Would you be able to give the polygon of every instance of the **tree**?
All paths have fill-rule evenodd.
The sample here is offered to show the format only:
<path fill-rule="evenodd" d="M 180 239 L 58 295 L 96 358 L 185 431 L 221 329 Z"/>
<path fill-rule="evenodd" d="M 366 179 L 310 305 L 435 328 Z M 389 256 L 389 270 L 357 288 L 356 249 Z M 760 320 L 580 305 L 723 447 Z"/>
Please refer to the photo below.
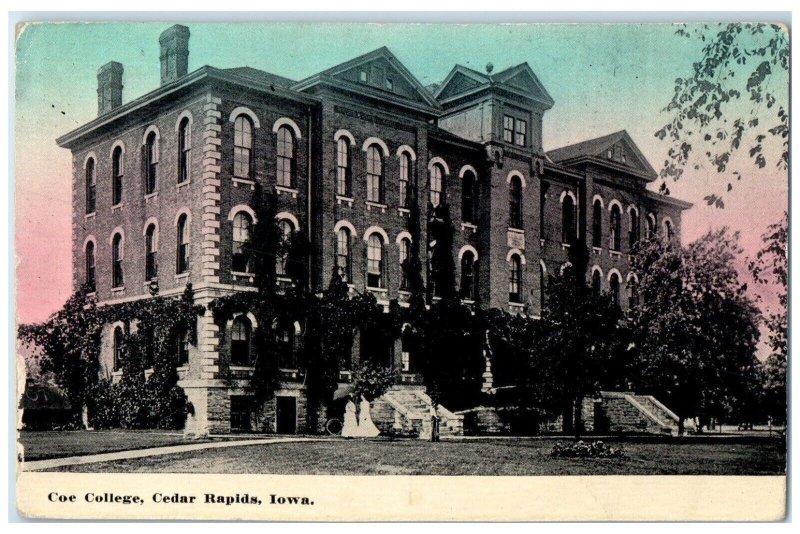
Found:
<path fill-rule="evenodd" d="M 660 177 L 679 179 L 688 165 L 698 170 L 708 164 L 727 181 L 726 191 L 731 191 L 734 185 L 726 172 L 733 155 L 740 150 L 746 150 L 756 166 L 763 169 L 772 157 L 776 166 L 781 169 L 788 169 L 789 118 L 788 101 L 789 38 L 787 29 L 777 25 L 758 23 L 730 23 L 716 25 L 680 26 L 676 35 L 704 42 L 700 59 L 692 65 L 692 74 L 676 79 L 673 97 L 664 110 L 671 115 L 669 122 L 654 134 L 660 139 L 667 139 L 671 145 Z M 724 208 L 721 192 L 705 196 L 707 204 Z M 775 138 L 782 148 L 774 157 L 767 148 L 769 138 Z M 662 192 L 669 193 L 666 184 L 662 182 Z M 732 175 L 741 180 L 741 174 L 735 170 Z"/>
<path fill-rule="evenodd" d="M 577 242 L 572 244 L 572 265 L 568 264 L 559 272 L 551 275 L 548 280 L 548 290 L 539 332 L 530 350 L 530 380 L 543 390 L 542 401 L 551 412 L 569 406 L 574 409 L 573 429 L 577 439 L 583 430 L 582 409 L 584 399 L 598 394 L 601 388 L 613 378 L 616 362 L 622 358 L 627 348 L 627 333 L 621 324 L 622 312 L 607 294 L 597 295 L 587 283 L 585 276 L 585 247 Z M 565 423 L 567 427 L 570 420 L 569 413 L 565 412 Z"/>
<path fill-rule="evenodd" d="M 654 239 L 640 242 L 634 251 L 632 267 L 639 277 L 639 303 L 630 311 L 636 347 L 638 375 L 634 380 L 638 389 L 654 394 L 674 410 L 679 418 L 679 433 L 683 434 L 685 419 L 702 415 L 724 416 L 729 410 L 733 399 L 741 398 L 757 371 L 755 352 L 758 335 L 759 314 L 757 308 L 747 294 L 747 286 L 739 281 L 735 262 L 741 250 L 738 244 L 738 233 L 731 234 L 726 227 L 707 234 L 685 248 L 679 242 Z"/>
<path fill-rule="evenodd" d="M 766 319 L 766 326 L 769 332 L 767 343 L 772 351 L 763 364 L 764 384 L 764 406 L 767 413 L 778 425 L 786 422 L 787 399 L 786 392 L 786 373 L 788 357 L 787 333 L 788 323 L 787 318 L 788 296 L 787 288 L 788 282 L 787 248 L 788 240 L 788 213 L 784 212 L 783 219 L 769 226 L 767 231 L 762 237 L 764 246 L 749 263 L 750 270 L 757 283 L 778 286 L 778 311 L 771 310 Z"/>

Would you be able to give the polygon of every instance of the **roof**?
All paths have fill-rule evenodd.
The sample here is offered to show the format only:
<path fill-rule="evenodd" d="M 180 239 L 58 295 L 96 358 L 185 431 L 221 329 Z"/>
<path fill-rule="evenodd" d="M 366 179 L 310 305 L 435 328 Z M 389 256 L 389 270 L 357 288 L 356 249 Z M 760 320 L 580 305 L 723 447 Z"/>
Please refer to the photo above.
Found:
<path fill-rule="evenodd" d="M 266 84 L 270 84 L 288 89 L 290 87 L 296 83 L 296 81 L 291 79 L 251 67 L 245 66 L 246 67 L 241 67 L 222 69 L 222 72 L 230 73 L 239 76 L 251 79 Z"/>
<path fill-rule="evenodd" d="M 438 86 L 434 93 L 435 98 L 443 102 L 455 99 L 459 99 L 471 94 L 477 93 L 492 87 L 499 87 L 538 102 L 546 109 L 550 109 L 554 104 L 553 99 L 527 62 L 523 62 L 517 65 L 503 70 L 494 74 L 483 73 L 460 64 L 456 64 L 443 81 Z M 458 88 L 458 78 L 468 81 Z M 451 83 L 456 81 L 456 86 L 451 90 Z"/>
<path fill-rule="evenodd" d="M 626 145 L 639 164 L 638 169 L 630 164 L 620 164 L 616 166 L 642 174 L 651 182 L 657 175 L 655 170 L 627 132 L 625 129 L 607 135 L 548 151 L 546 155 L 554 162 L 567 164 L 583 158 L 592 158 L 605 163 L 611 163 L 603 156 L 609 148 L 621 142 Z"/>

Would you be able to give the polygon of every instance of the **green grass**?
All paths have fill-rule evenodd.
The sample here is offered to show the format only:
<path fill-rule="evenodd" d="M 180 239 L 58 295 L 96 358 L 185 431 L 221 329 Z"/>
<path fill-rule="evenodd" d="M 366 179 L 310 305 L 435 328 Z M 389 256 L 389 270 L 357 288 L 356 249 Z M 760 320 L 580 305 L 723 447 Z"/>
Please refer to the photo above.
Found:
<path fill-rule="evenodd" d="M 180 431 L 171 432 L 163 431 L 145 431 L 110 430 L 106 431 L 24 431 L 19 433 L 19 440 L 24 448 L 24 456 L 27 461 L 129 450 L 172 445 L 187 443 Z"/>
<path fill-rule="evenodd" d="M 485 440 L 431 443 L 419 441 L 349 441 L 335 440 L 316 442 L 259 445 L 208 450 L 103 463 L 90 464 L 57 469 L 84 472 L 143 472 L 166 473 L 283 474 L 380 475 L 612 475 L 641 474 L 775 475 L 785 473 L 785 451 L 775 440 L 759 440 L 749 443 L 694 443 L 690 441 L 678 443 L 621 443 L 628 457 L 623 459 L 576 459 L 554 458 L 549 455 L 555 441 L 519 438 L 511 440 Z"/>

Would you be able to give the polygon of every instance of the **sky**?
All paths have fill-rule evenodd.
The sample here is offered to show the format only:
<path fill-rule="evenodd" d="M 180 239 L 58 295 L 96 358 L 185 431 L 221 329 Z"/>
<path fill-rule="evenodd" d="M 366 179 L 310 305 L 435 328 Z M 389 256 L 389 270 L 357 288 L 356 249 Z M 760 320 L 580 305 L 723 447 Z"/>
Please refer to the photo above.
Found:
<path fill-rule="evenodd" d="M 656 169 L 663 164 L 669 145 L 653 136 L 670 119 L 662 110 L 672 96 L 675 78 L 688 75 L 702 48 L 702 42 L 675 36 L 675 27 L 667 24 L 503 24 L 481 25 L 288 23 L 271 24 L 191 24 L 189 71 L 208 65 L 222 68 L 250 66 L 298 80 L 385 45 L 425 85 L 443 80 L 456 62 L 483 72 L 487 63 L 493 63 L 495 71 L 527 61 L 556 102 L 545 116 L 543 140 L 546 151 L 625 128 Z M 28 25 L 17 37 L 15 140 L 17 311 L 19 322 L 41 321 L 60 307 L 71 292 L 71 154 L 55 145 L 55 138 L 96 117 L 96 70 L 111 59 L 124 64 L 124 103 L 158 87 L 160 81 L 158 36 L 170 23 L 66 23 Z M 725 210 L 706 206 L 702 198 L 728 182 L 712 170 L 689 171 L 680 181 L 668 184 L 672 195 L 696 204 L 683 217 L 682 239 L 686 244 L 711 229 L 726 225 L 740 232 L 745 255 L 753 256 L 761 246 L 760 235 L 788 209 L 788 173 L 769 166 L 757 170 L 746 157 L 735 158 L 730 168 L 746 175 L 725 198 Z M 773 90 L 788 103 L 788 81 L 778 80 Z M 758 289 L 766 306 L 776 305 L 774 292 Z"/>

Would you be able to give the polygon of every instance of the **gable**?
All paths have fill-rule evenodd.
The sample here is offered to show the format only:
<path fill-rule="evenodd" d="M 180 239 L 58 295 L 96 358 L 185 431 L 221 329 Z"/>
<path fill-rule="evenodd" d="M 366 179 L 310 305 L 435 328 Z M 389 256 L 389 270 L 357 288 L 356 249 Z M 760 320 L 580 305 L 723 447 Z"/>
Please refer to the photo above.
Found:
<path fill-rule="evenodd" d="M 522 93 L 535 100 L 539 101 L 549 109 L 554 103 L 552 98 L 541 83 L 538 78 L 527 63 L 524 63 L 515 67 L 506 70 L 493 76 L 493 80 Z"/>
<path fill-rule="evenodd" d="M 653 173 L 654 169 L 652 167 L 626 132 L 616 141 L 608 144 L 597 156 L 634 169 L 647 174 Z"/>
<path fill-rule="evenodd" d="M 481 85 L 480 83 L 460 72 L 454 74 L 450 81 L 437 93 L 437 98 L 444 99 L 467 92 Z"/>
<path fill-rule="evenodd" d="M 384 58 L 378 58 L 360 64 L 334 75 L 333 78 L 345 80 L 349 82 L 366 85 L 379 90 L 388 92 L 416 102 L 427 103 L 423 97 L 416 88 L 397 68 Z"/>
<path fill-rule="evenodd" d="M 654 178 L 657 174 L 653 168 L 625 130 L 621 130 L 612 134 L 578 143 L 550 151 L 546 154 L 554 161 L 567 163 L 572 160 L 583 157 L 591 157 L 600 160 L 613 162 Z"/>

